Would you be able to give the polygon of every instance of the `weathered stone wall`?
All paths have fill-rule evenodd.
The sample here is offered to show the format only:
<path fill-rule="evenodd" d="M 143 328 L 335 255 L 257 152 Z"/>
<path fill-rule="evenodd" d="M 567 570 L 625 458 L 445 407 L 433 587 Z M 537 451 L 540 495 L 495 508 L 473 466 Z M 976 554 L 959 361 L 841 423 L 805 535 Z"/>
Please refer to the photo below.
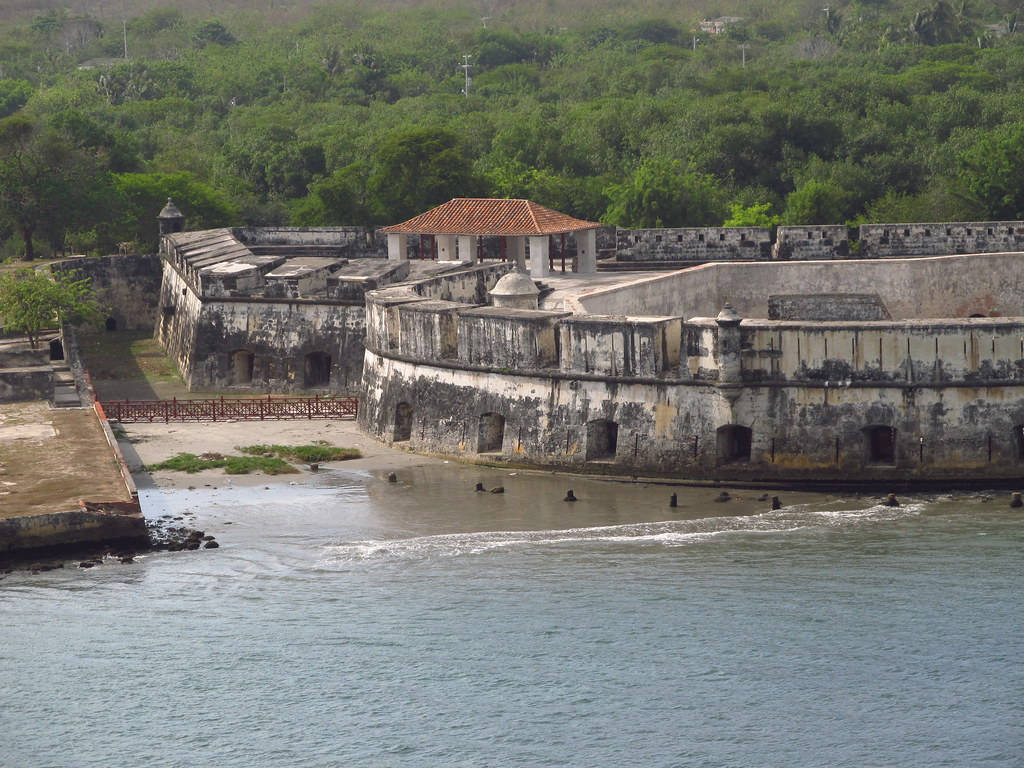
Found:
<path fill-rule="evenodd" d="M 1024 250 L 1024 222 L 1013 221 L 1009 222 L 947 222 L 861 225 L 859 229 L 859 255 L 863 258 L 895 258 L 911 256 L 926 256 L 1020 251 Z"/>
<path fill-rule="evenodd" d="M 616 235 L 616 252 L 618 261 L 686 260 L 691 261 L 768 259 L 771 254 L 771 242 L 769 229 L 760 227 L 618 229 Z"/>
<path fill-rule="evenodd" d="M 849 243 L 846 225 L 807 226 L 781 226 L 777 229 L 775 242 L 772 248 L 772 258 L 784 260 L 801 260 L 845 258 L 849 256 Z"/>
<path fill-rule="evenodd" d="M 335 392 L 350 391 L 358 387 L 362 365 L 365 312 L 361 302 L 320 300 L 224 299 L 200 300 L 168 262 L 160 301 L 162 319 L 157 331 L 157 338 L 177 364 L 189 389 L 237 389 L 256 392 L 291 392 L 306 389 Z M 307 369 L 307 358 L 315 353 L 330 357 L 329 382 L 310 379 L 311 371 Z M 236 357 L 236 353 L 251 354 L 251 379 L 245 365 Z"/>
<path fill-rule="evenodd" d="M 358 415 L 363 428 L 383 441 L 392 441 L 400 403 L 411 409 L 410 447 L 417 451 L 474 458 L 484 414 L 499 414 L 504 421 L 501 450 L 488 452 L 487 460 L 591 471 L 726 480 L 864 482 L 886 484 L 906 481 L 991 480 L 1020 477 L 1021 429 L 1024 424 L 1024 384 L 1005 385 L 998 402 L 992 400 L 989 387 L 964 384 L 938 387 L 899 384 L 832 387 L 823 382 L 790 382 L 738 388 L 713 383 L 576 377 L 554 373 L 524 375 L 424 364 L 367 354 L 365 394 Z M 870 444 L 872 427 L 881 427 L 892 434 L 893 459 L 874 460 Z M 723 436 L 738 428 L 749 431 L 749 456 L 735 457 L 723 444 Z M 608 443 L 609 423 L 615 426 L 614 452 L 592 451 L 590 443 Z"/>
<path fill-rule="evenodd" d="M 53 396 L 53 371 L 51 365 L 13 368 L 6 368 L 0 367 L 0 402 L 19 402 L 43 400 L 51 400 Z"/>
<path fill-rule="evenodd" d="M 247 245 L 256 247 L 285 245 L 290 246 L 328 246 L 343 245 L 346 249 L 345 255 L 350 258 L 386 258 L 386 238 L 378 235 L 373 229 L 356 226 L 303 228 L 285 227 L 241 227 L 233 230 L 238 238 Z"/>
<path fill-rule="evenodd" d="M 768 302 L 768 318 L 775 320 L 850 320 L 854 321 L 887 320 L 892 318 L 878 294 L 802 294 L 800 295 L 770 295 Z"/>
<path fill-rule="evenodd" d="M 399 305 L 397 351 L 367 348 L 359 419 L 363 428 L 383 441 L 408 440 L 412 449 L 432 453 L 595 471 L 711 479 L 893 483 L 908 480 L 939 482 L 966 477 L 987 481 L 1018 477 L 1024 462 L 1024 324 L 1022 318 L 927 321 L 819 322 L 744 320 L 731 325 L 709 318 L 558 317 L 542 311 L 471 308 L 429 300 Z M 387 325 L 387 298 L 373 293 L 366 302 L 370 325 Z M 550 324 L 555 330 L 554 356 L 537 355 L 532 341 Z M 481 347 L 504 337 L 519 351 L 506 357 L 480 354 Z"/>
<path fill-rule="evenodd" d="M 106 511 L 76 510 L 59 513 L 23 516 L 11 518 L 0 518 L 0 545 L 3 553 L 8 554 L 33 550 L 86 545 L 100 543 L 108 544 L 119 542 L 138 544 L 148 544 L 148 536 L 144 519 L 136 508 L 127 514 L 117 514 Z"/>
<path fill-rule="evenodd" d="M 515 368 L 538 369 L 558 366 L 561 346 L 556 321 L 569 317 L 571 313 L 489 307 L 467 308 L 458 310 L 457 351 L 458 358 L 470 364 L 499 368 Z"/>
<path fill-rule="evenodd" d="M 56 272 L 76 273 L 89 278 L 99 301 L 106 309 L 108 318 L 113 321 L 114 330 L 152 330 L 157 321 L 156 305 L 161 283 L 161 260 L 156 254 L 146 255 L 114 255 L 91 258 L 74 258 L 55 263 L 50 268 Z"/>
<path fill-rule="evenodd" d="M 1024 273 L 1021 254 L 996 254 L 868 261 L 728 263 L 707 264 L 680 272 L 660 274 L 624 285 L 595 289 L 571 302 L 570 308 L 581 313 L 616 315 L 635 313 L 638 307 L 653 315 L 714 316 L 728 301 L 745 317 L 767 317 L 769 295 L 850 293 L 879 295 L 893 318 L 966 317 L 977 314 L 988 316 L 1018 316 L 1021 312 L 1020 296 L 1024 296 Z"/>

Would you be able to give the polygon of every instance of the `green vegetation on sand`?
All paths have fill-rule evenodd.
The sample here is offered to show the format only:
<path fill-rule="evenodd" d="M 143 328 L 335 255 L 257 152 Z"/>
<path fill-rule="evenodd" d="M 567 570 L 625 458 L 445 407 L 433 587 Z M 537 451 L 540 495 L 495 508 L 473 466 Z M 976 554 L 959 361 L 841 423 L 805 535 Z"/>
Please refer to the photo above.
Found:
<path fill-rule="evenodd" d="M 223 468 L 226 474 L 248 474 L 254 471 L 260 471 L 269 475 L 297 473 L 297 469 L 281 459 L 250 456 L 235 456 L 215 454 L 203 454 L 199 456 L 189 453 L 180 453 L 168 460 L 146 466 L 145 471 L 169 470 L 186 472 L 190 474 L 209 469 Z"/>
<path fill-rule="evenodd" d="M 258 444 L 247 446 L 238 446 L 237 450 L 251 456 L 268 457 L 275 457 L 305 463 L 315 463 L 331 461 L 337 461 L 360 458 L 361 454 L 358 449 L 345 448 L 334 446 L 324 441 L 316 441 L 311 445 L 289 446 Z"/>
<path fill-rule="evenodd" d="M 261 444 L 246 446 L 240 446 L 236 449 L 246 455 L 236 456 L 213 453 L 202 454 L 180 453 L 170 459 L 145 467 L 146 471 L 166 470 L 193 473 L 208 469 L 223 468 L 226 474 L 247 474 L 254 471 L 259 471 L 269 475 L 296 473 L 300 471 L 287 462 L 315 463 L 360 458 L 359 450 L 334 446 L 324 441 L 317 441 L 313 444 L 296 446 L 268 445 Z"/>

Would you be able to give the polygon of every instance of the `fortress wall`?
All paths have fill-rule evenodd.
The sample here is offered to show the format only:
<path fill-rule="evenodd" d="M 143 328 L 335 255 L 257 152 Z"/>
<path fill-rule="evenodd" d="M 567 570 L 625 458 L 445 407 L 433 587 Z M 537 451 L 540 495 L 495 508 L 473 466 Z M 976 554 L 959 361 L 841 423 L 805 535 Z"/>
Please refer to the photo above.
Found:
<path fill-rule="evenodd" d="M 1012 322 L 985 318 L 958 322 L 932 322 L 800 323 L 758 320 L 746 320 L 741 324 L 743 380 L 751 382 L 765 380 L 810 380 L 829 381 L 834 385 L 862 381 L 931 384 L 954 382 L 1024 382 L 1024 323 L 1017 317 Z"/>
<path fill-rule="evenodd" d="M 878 261 L 778 262 L 763 263 L 709 264 L 588 292 L 571 301 L 574 308 L 588 314 L 627 314 L 642 306 L 644 312 L 657 315 L 715 316 L 726 301 L 731 303 L 741 315 L 749 317 L 768 317 L 768 295 L 793 294 L 878 293 L 893 318 L 967 317 L 975 313 L 990 316 L 1015 316 L 1021 313 L 1019 297 L 1024 295 L 1024 253 L 996 253 Z"/>
<path fill-rule="evenodd" d="M 202 313 L 202 302 L 178 271 L 166 260 L 163 264 L 163 276 L 158 307 L 158 317 L 155 335 L 165 352 L 176 364 L 188 389 L 192 388 L 192 373 L 197 333 Z"/>
<path fill-rule="evenodd" d="M 709 227 L 695 228 L 617 229 L 616 234 L 617 261 L 676 260 L 744 260 L 769 258 L 771 249 L 770 233 L 767 227 Z"/>
<path fill-rule="evenodd" d="M 946 222 L 861 225 L 859 229 L 860 257 L 865 258 L 891 258 L 952 254 L 1024 251 L 1024 222 L 1012 221 L 1008 222 Z"/>
<path fill-rule="evenodd" d="M 1024 320 L 809 322 L 743 320 L 738 326 L 722 327 L 712 318 L 571 317 L 543 311 L 476 308 L 445 302 L 424 301 L 397 305 L 400 324 L 398 352 L 367 348 L 359 419 L 362 427 L 383 441 L 405 440 L 416 451 L 504 462 L 605 472 L 739 480 L 932 481 L 969 476 L 986 481 L 1019 477 L 1024 452 Z M 391 310 L 373 296 L 368 303 L 372 323 L 384 321 Z M 487 356 L 496 339 L 512 339 L 514 354 Z M 879 430 L 892 445 L 891 457 L 876 456 Z M 548 327 L 553 330 L 555 358 L 540 351 Z"/>
<path fill-rule="evenodd" d="M 570 316 L 559 321 L 560 339 L 560 370 L 614 376 L 657 376 L 678 367 L 681 338 L 682 319 L 665 317 L 635 318 L 596 316 Z"/>
<path fill-rule="evenodd" d="M 772 248 L 772 258 L 784 260 L 804 260 L 846 258 L 849 254 L 849 245 L 846 225 L 807 226 L 780 226 L 777 230 L 775 243 Z"/>
<path fill-rule="evenodd" d="M 107 316 L 114 319 L 117 330 L 152 330 L 157 320 L 155 306 L 160 293 L 161 261 L 157 255 L 109 255 L 111 256 L 67 259 L 50 265 L 51 271 L 63 273 L 77 273 L 83 277 L 87 277 L 101 304 L 106 308 Z"/>
<path fill-rule="evenodd" d="M 383 441 L 393 442 L 402 411 L 412 419 L 407 433 L 399 435 L 415 451 L 473 459 L 486 447 L 485 461 L 610 473 L 671 476 L 710 480 L 863 482 L 884 485 L 913 481 L 938 481 L 969 478 L 981 483 L 1017 479 L 1021 470 L 1021 427 L 1024 423 L 1024 385 L 1003 386 L 995 399 L 989 387 L 964 385 L 943 388 L 875 385 L 833 388 L 811 382 L 734 388 L 709 384 L 571 377 L 555 372 L 513 375 L 381 357 L 368 350 L 364 377 L 366 386 L 358 417 L 362 428 Z M 872 427 L 880 427 L 892 440 L 892 458 L 879 462 L 872 453 Z M 749 455 L 734 456 L 730 434 L 748 429 Z M 485 435 L 498 430 L 501 448 L 484 445 Z"/>
<path fill-rule="evenodd" d="M 493 288 L 499 279 L 514 269 L 514 263 L 510 261 L 488 264 L 483 264 L 466 267 L 457 267 L 448 272 L 417 280 L 409 281 L 405 284 L 412 293 L 426 298 L 475 304 L 485 304 L 488 300 L 488 291 Z"/>
<path fill-rule="evenodd" d="M 291 227 L 249 227 L 237 228 L 233 230 L 238 238 L 247 245 L 256 246 L 289 245 L 347 246 L 346 255 L 352 258 L 386 258 L 386 238 L 377 236 L 373 229 L 357 226 L 301 228 Z"/>
<path fill-rule="evenodd" d="M 255 299 L 241 300 L 200 300 L 172 265 L 165 263 L 157 338 L 177 365 L 189 389 L 241 389 L 254 392 L 288 392 L 305 388 L 306 356 L 317 351 L 331 357 L 330 382 L 322 387 L 330 391 L 349 391 L 358 387 L 362 365 L 365 311 L 360 303 Z M 242 349 L 254 355 L 251 381 L 237 370 L 232 354 Z"/>
<path fill-rule="evenodd" d="M 456 358 L 458 347 L 456 331 L 457 310 L 468 307 L 466 305 L 448 301 L 427 300 L 419 302 L 402 304 L 397 306 L 400 330 L 398 344 L 399 354 L 426 359 Z"/>
<path fill-rule="evenodd" d="M 468 364 L 498 368 L 538 369 L 558 366 L 560 346 L 556 321 L 569 317 L 571 313 L 481 307 L 474 309 L 463 309 L 458 312 L 457 345 L 458 358 Z"/>
<path fill-rule="evenodd" d="M 196 330 L 189 388 L 222 388 L 243 387 L 248 391 L 291 392 L 310 388 L 341 392 L 358 389 L 362 367 L 365 311 L 362 305 L 261 300 L 257 301 L 206 301 Z M 325 354 L 330 357 L 330 381 L 322 384 L 307 381 L 307 356 L 315 353 Z M 240 349 L 254 354 L 251 381 L 245 381 L 235 367 L 232 354 Z"/>
<path fill-rule="evenodd" d="M 471 366 L 526 370 L 556 369 L 564 373 L 619 378 L 664 378 L 681 381 L 715 381 L 721 378 L 722 356 L 721 330 L 714 318 L 595 316 L 544 311 L 471 306 L 455 302 L 415 299 L 398 288 L 370 293 L 367 304 L 367 348 L 422 361 L 441 359 Z M 746 319 L 739 324 L 736 367 L 743 382 L 782 381 L 829 382 L 831 386 L 858 382 L 932 384 L 1024 381 L 1024 322 L 1020 317 L 925 321 L 785 321 Z"/>

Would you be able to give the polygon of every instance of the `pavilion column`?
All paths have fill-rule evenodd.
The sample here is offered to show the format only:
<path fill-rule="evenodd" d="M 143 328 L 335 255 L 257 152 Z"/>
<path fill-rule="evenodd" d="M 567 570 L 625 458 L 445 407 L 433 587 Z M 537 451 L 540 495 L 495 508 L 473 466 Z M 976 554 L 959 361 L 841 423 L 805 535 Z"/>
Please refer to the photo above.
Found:
<path fill-rule="evenodd" d="M 407 238 L 406 234 L 389 233 L 387 236 L 387 242 L 388 260 L 398 261 L 407 259 Z"/>
<path fill-rule="evenodd" d="M 532 236 L 529 238 L 530 254 L 530 275 L 534 277 L 543 277 L 550 274 L 549 253 L 549 238 L 546 234 L 542 236 Z"/>
<path fill-rule="evenodd" d="M 472 264 L 477 263 L 478 237 L 469 235 L 460 235 L 458 238 L 458 256 L 460 261 L 466 261 Z"/>
<path fill-rule="evenodd" d="M 522 236 L 508 236 L 507 239 L 509 246 L 509 256 L 514 262 L 516 271 L 526 272 L 526 247 L 526 238 Z"/>
<path fill-rule="evenodd" d="M 577 246 L 577 267 L 576 272 L 580 274 L 591 274 L 596 273 L 597 269 L 596 248 L 596 229 L 586 229 L 588 230 L 579 231 L 574 234 Z"/>
<path fill-rule="evenodd" d="M 452 261 L 456 260 L 456 237 L 453 235 L 436 235 L 437 251 L 437 257 L 438 261 Z"/>

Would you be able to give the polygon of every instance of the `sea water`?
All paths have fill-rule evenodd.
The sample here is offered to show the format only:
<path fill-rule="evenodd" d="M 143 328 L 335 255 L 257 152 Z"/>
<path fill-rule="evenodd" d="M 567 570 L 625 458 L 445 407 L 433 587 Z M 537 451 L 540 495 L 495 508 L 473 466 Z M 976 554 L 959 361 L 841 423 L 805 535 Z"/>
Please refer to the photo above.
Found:
<path fill-rule="evenodd" d="M 719 491 L 675 489 L 448 466 L 402 469 L 397 484 L 372 474 L 326 471 L 295 484 L 143 491 L 146 514 L 180 516 L 218 537 L 220 550 L 151 554 L 131 564 L 7 576 L 0 585 L 0 766 L 761 766 L 1024 766 L 1024 514 L 1008 508 L 1006 495 L 909 495 L 898 508 L 879 506 L 877 498 L 784 494 L 778 511 L 751 491 L 733 491 L 730 503 L 713 502 Z M 504 487 L 504 494 L 473 492 L 475 482 Z M 579 502 L 562 502 L 566 487 L 573 487 Z M 673 489 L 681 506 L 667 507 Z"/>

